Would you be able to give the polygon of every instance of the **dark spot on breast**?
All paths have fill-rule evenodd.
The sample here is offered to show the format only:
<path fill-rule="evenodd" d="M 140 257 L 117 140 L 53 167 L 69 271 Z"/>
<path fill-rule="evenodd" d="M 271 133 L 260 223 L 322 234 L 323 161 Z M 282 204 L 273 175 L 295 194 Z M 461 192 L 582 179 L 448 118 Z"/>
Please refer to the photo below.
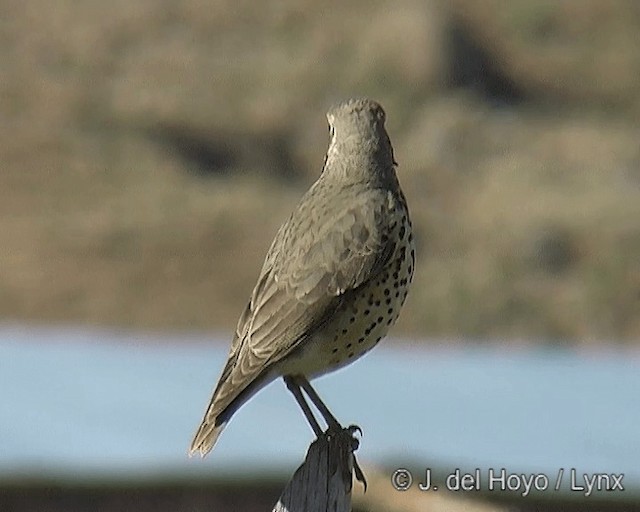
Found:
<path fill-rule="evenodd" d="M 400 229 L 398 235 L 400 239 L 404 239 L 406 232 L 405 226 L 403 225 Z"/>
<path fill-rule="evenodd" d="M 359 344 L 363 343 L 365 341 L 365 337 L 363 336 L 359 338 L 358 341 Z"/>
<path fill-rule="evenodd" d="M 375 302 L 375 306 L 378 307 L 381 305 L 381 301 L 380 300 L 376 300 Z"/>
<path fill-rule="evenodd" d="M 348 330 L 345 328 L 346 329 L 342 329 L 342 334 L 345 335 L 347 334 Z"/>
<path fill-rule="evenodd" d="M 386 288 L 384 291 L 384 295 L 388 297 L 390 295 L 390 291 L 389 288 Z"/>
<path fill-rule="evenodd" d="M 355 318 L 356 317 L 352 316 L 349 321 L 350 323 L 354 323 L 355 322 Z"/>
<path fill-rule="evenodd" d="M 414 234 L 410 233 L 408 239 L 409 242 L 412 242 L 413 240 L 413 235 Z"/>
<path fill-rule="evenodd" d="M 336 354 L 338 351 L 337 347 L 336 349 L 335 347 L 332 351 L 333 354 Z"/>
<path fill-rule="evenodd" d="M 391 298 L 387 298 L 385 301 L 386 305 L 390 305 L 392 301 Z"/>
<path fill-rule="evenodd" d="M 393 278 L 397 280 L 399 277 L 399 272 L 397 271 L 393 273 Z"/>
<path fill-rule="evenodd" d="M 347 349 L 351 348 L 352 344 L 353 343 L 348 343 L 346 346 Z"/>
<path fill-rule="evenodd" d="M 387 322 L 387 325 L 391 325 L 393 321 L 393 318 L 389 318 Z"/>
<path fill-rule="evenodd" d="M 354 352 L 350 352 L 348 355 L 348 358 L 352 358 L 354 356 Z"/>
<path fill-rule="evenodd" d="M 379 316 L 377 319 L 377 323 L 382 323 L 383 319 L 384 320 L 382 316 Z"/>
<path fill-rule="evenodd" d="M 392 315 L 393 313 L 393 308 L 389 308 L 387 312 L 388 315 Z"/>
<path fill-rule="evenodd" d="M 369 309 L 365 309 L 364 311 L 364 315 L 366 316 L 370 314 L 370 310 Z"/>
<path fill-rule="evenodd" d="M 380 341 L 382 338 L 382 336 L 378 336 L 380 337 L 377 337 L 376 341 L 375 343 L 381 342 Z"/>

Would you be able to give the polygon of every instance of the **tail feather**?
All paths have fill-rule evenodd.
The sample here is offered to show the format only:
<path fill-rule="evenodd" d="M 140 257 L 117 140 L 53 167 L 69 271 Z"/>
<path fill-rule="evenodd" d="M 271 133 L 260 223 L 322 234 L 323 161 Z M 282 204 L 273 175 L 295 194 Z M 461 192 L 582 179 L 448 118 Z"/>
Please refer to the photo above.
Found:
<path fill-rule="evenodd" d="M 189 457 L 199 453 L 202 458 L 213 449 L 221 433 L 227 425 L 227 420 L 217 424 L 216 421 L 217 418 L 205 418 L 196 433 L 189 449 Z"/>
<path fill-rule="evenodd" d="M 199 453 L 203 457 L 213 449 L 220 435 L 235 412 L 260 389 L 276 377 L 264 371 L 253 378 L 249 377 L 239 384 L 223 372 L 223 376 L 217 385 L 203 419 L 194 437 L 189 450 L 189 456 Z"/>

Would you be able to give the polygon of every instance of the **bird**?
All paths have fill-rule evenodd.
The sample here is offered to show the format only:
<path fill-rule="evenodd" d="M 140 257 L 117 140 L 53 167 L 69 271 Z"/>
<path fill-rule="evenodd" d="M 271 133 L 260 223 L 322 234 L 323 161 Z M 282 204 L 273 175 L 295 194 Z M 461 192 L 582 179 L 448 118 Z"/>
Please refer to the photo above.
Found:
<path fill-rule="evenodd" d="M 310 385 L 309 380 L 347 365 L 371 350 L 387 333 L 396 320 L 405 301 L 415 268 L 415 243 L 406 200 L 398 181 L 393 149 L 385 126 L 386 114 L 380 104 L 368 98 L 355 98 L 336 105 L 327 111 L 330 141 L 321 173 L 277 232 L 267 253 L 255 287 L 239 319 L 228 357 L 203 418 L 190 446 L 189 454 L 204 456 L 211 451 L 233 414 L 260 389 L 281 376 L 318 437 L 324 433 L 304 397 L 303 390 L 327 422 L 327 431 L 343 428 Z"/>

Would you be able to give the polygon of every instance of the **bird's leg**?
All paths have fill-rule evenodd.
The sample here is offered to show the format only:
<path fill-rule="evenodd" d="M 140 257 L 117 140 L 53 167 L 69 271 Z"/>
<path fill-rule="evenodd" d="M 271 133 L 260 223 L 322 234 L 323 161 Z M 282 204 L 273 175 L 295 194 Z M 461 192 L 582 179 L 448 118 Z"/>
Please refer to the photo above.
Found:
<path fill-rule="evenodd" d="M 312 412 L 301 391 L 303 389 L 323 416 L 328 425 L 327 435 L 340 434 L 346 432 L 351 436 L 351 451 L 353 459 L 353 469 L 357 480 L 364 484 L 365 493 L 367 489 L 367 481 L 354 453 L 357 449 L 359 445 L 359 441 L 353 436 L 356 431 L 362 433 L 360 427 L 353 425 L 343 428 L 333 414 L 332 414 L 308 381 L 305 376 L 298 375 L 294 376 L 284 376 L 283 378 L 288 388 L 294 396 L 299 404 L 317 437 L 325 435 Z"/>
<path fill-rule="evenodd" d="M 363 433 L 359 426 L 355 425 L 351 425 L 347 428 L 343 428 L 335 417 L 321 399 L 315 390 L 304 376 L 298 376 L 296 379 L 299 386 L 303 389 L 326 420 L 329 428 L 328 433 L 348 432 L 351 437 L 357 432 Z M 367 481 L 361 468 L 356 459 L 354 451 L 358 449 L 359 443 L 355 437 L 352 437 L 352 445 L 353 467 L 357 481 L 363 482 L 365 493 L 367 489 Z"/>
<path fill-rule="evenodd" d="M 300 388 L 300 384 L 291 376 L 284 376 L 283 379 L 287 387 L 298 403 L 316 436 L 319 437 L 323 434 L 323 431 L 310 408 L 303 395 Z"/>
<path fill-rule="evenodd" d="M 296 376 L 298 386 L 302 387 L 313 403 L 323 416 L 327 424 L 330 431 L 338 432 L 343 429 L 343 428 L 336 418 L 329 410 L 307 379 L 303 376 Z"/>

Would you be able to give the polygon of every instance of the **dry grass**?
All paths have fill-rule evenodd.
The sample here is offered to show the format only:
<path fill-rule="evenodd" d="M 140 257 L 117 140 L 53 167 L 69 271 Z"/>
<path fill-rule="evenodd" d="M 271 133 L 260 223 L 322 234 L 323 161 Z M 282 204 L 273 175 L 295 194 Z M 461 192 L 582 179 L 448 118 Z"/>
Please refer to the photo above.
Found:
<path fill-rule="evenodd" d="M 356 94 L 374 96 L 385 105 L 400 167 L 399 173 L 412 208 L 419 247 L 416 282 L 396 333 L 425 336 L 522 337 L 550 340 L 640 340 L 640 130 L 632 117 L 638 106 L 640 49 L 627 43 L 640 24 L 635 4 L 570 3 L 484 2 L 427 3 L 410 0 L 389 11 L 383 2 L 263 3 L 188 0 L 180 3 L 134 2 L 56 2 L 55 6 L 40 0 L 7 7 L 2 58 L 0 149 L 0 312 L 5 319 L 76 322 L 160 328 L 233 328 L 274 232 L 320 169 L 327 139 L 324 109 L 332 101 Z M 524 103 L 508 108 L 491 109 L 480 95 L 447 88 L 447 30 L 452 19 L 460 19 L 526 93 Z M 189 151 L 160 132 L 198 139 L 198 150 Z M 595 34 L 593 20 L 606 20 Z"/>

